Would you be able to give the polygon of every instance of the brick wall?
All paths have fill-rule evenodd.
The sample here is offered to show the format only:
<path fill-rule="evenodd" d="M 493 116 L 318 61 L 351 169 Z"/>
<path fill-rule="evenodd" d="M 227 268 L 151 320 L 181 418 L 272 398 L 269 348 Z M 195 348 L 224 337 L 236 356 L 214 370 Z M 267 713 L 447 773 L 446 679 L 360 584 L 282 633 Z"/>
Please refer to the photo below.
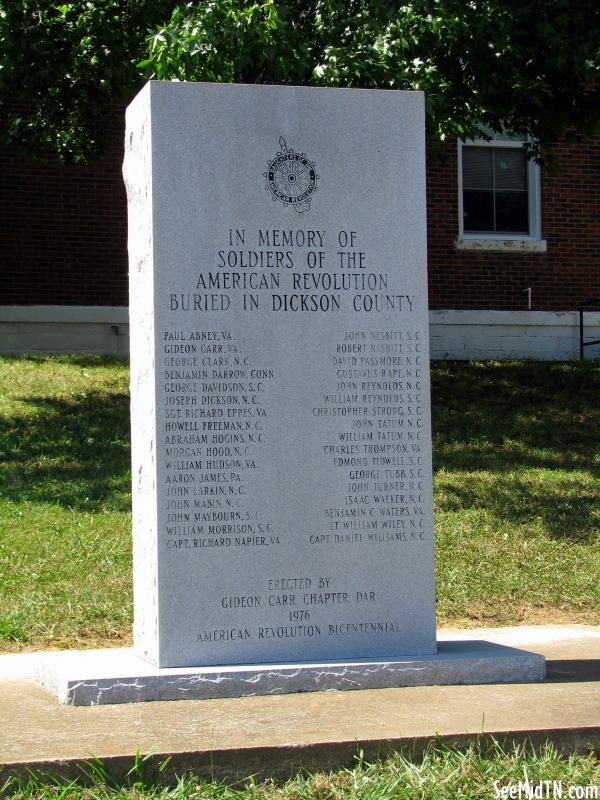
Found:
<path fill-rule="evenodd" d="M 89 305 L 119 306 L 128 304 L 126 233 L 126 198 L 121 174 L 124 140 L 122 107 L 116 107 L 110 130 L 107 152 L 102 159 L 87 166 L 62 166 L 52 159 L 48 162 L 34 161 L 8 148 L 0 149 L 0 305 L 24 304 Z"/>
<path fill-rule="evenodd" d="M 121 174 L 123 150 L 123 108 L 117 107 L 106 157 L 88 166 L 61 166 L 54 161 L 39 164 L 8 149 L 0 150 L 0 215 L 0 305 L 95 305 L 114 306 L 127 305 L 126 199 Z M 534 310 L 571 309 L 588 297 L 600 297 L 600 138 L 589 144 L 564 144 L 557 148 L 562 170 L 554 175 L 542 170 L 542 235 L 548 242 L 547 253 L 509 253 L 458 251 L 453 247 L 458 231 L 457 149 L 455 143 L 431 151 L 428 161 L 429 258 L 430 307 L 434 309 L 527 309 L 527 295 L 522 291 L 531 286 Z"/>
<path fill-rule="evenodd" d="M 540 310 L 574 309 L 580 301 L 600 296 L 600 137 L 591 143 L 581 144 L 562 144 L 555 149 L 560 161 L 560 170 L 556 175 L 542 168 L 542 236 L 547 242 L 547 253 L 512 253 L 457 251 L 454 246 L 458 231 L 458 199 L 457 146 L 453 143 L 430 153 L 428 159 L 428 227 L 430 308 L 527 310 L 527 295 L 523 290 L 532 288 L 532 308 Z"/>

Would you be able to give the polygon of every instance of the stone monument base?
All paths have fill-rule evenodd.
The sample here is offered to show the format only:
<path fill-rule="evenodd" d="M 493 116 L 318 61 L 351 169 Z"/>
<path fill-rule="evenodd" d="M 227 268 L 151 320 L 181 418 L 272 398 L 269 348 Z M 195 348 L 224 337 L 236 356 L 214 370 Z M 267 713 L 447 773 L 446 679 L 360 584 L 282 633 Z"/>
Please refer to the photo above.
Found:
<path fill-rule="evenodd" d="M 167 700 L 230 698 L 245 696 L 320 691 L 330 691 L 436 685 L 533 682 L 544 680 L 546 660 L 541 655 L 480 640 L 447 640 L 438 642 L 438 653 L 430 656 L 408 656 L 397 659 L 366 659 L 311 663 L 266 664 L 158 669 L 138 658 L 132 649 L 112 649 L 88 651 L 46 653 L 41 657 L 35 680 L 57 695 L 60 703 L 81 706 Z"/>

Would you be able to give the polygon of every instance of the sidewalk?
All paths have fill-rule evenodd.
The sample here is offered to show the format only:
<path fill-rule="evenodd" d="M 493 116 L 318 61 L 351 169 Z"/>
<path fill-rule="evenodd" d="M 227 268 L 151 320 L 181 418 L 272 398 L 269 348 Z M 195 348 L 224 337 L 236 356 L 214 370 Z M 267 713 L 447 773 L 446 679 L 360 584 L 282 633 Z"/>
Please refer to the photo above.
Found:
<path fill-rule="evenodd" d="M 77 765 L 93 757 L 100 758 L 115 774 L 128 770 L 136 753 L 150 754 L 158 764 L 170 755 L 169 772 L 180 773 L 191 768 L 203 776 L 229 779 L 257 775 L 289 776 L 303 766 L 314 772 L 350 762 L 360 749 L 368 761 L 408 745 L 418 753 L 434 736 L 449 744 L 463 744 L 480 733 L 508 741 L 529 739 L 539 743 L 549 739 L 566 750 L 600 749 L 600 627 L 578 625 L 460 631 L 462 637 L 481 639 L 541 653 L 547 658 L 547 679 L 541 683 L 419 687 L 172 702 L 155 702 L 87 707 L 61 706 L 53 695 L 29 680 L 38 653 L 0 656 L 0 769 L 12 772 L 32 767 L 67 776 L 77 774 Z M 448 638 L 451 632 L 441 631 L 439 639 Z"/>

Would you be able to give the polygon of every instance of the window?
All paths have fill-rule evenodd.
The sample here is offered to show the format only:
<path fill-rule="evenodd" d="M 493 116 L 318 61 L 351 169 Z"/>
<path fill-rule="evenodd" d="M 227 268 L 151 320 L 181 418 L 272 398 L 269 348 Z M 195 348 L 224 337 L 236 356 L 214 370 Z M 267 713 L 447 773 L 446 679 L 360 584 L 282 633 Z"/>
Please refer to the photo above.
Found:
<path fill-rule="evenodd" d="M 461 249 L 514 249 L 545 250 L 546 243 L 541 241 L 540 206 L 540 185 L 539 166 L 527 159 L 523 142 L 497 137 L 490 142 L 478 141 L 459 142 L 459 236 L 457 247 Z"/>

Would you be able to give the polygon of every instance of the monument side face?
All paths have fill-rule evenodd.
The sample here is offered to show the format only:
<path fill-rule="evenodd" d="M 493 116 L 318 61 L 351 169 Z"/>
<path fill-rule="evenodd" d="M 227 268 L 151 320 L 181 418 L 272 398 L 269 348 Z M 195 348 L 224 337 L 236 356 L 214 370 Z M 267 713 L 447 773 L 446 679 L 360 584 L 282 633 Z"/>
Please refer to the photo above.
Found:
<path fill-rule="evenodd" d="M 133 569 L 134 575 L 134 607 L 140 611 L 134 615 L 134 637 L 139 655 L 152 663 L 158 663 L 158 603 L 157 580 L 159 540 L 158 533 L 158 502 L 156 478 L 156 457 L 157 435 L 156 425 L 154 271 L 152 196 L 151 87 L 147 84 L 127 110 L 125 152 L 123 171 L 128 200 L 128 235 L 130 306 L 130 344 L 131 364 L 130 383 L 131 405 Z"/>
<path fill-rule="evenodd" d="M 434 589 L 426 256 L 424 113 L 421 93 L 358 90 L 152 82 L 137 97 L 128 116 L 126 174 L 130 210 L 131 306 L 136 651 L 160 667 L 391 657 L 435 653 Z M 141 169 L 136 141 L 151 161 Z"/>

